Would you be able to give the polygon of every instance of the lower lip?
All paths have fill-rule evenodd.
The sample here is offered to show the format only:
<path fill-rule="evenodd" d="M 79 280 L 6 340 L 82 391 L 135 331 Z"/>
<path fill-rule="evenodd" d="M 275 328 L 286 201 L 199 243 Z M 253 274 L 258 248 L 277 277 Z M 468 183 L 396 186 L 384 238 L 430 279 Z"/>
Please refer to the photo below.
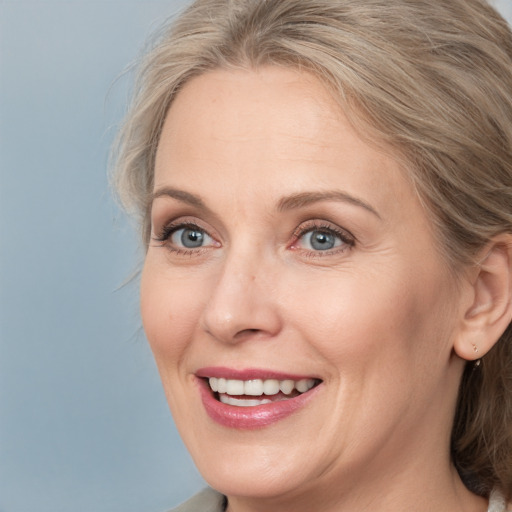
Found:
<path fill-rule="evenodd" d="M 202 379 L 198 379 L 201 398 L 206 411 L 210 418 L 217 423 L 225 427 L 236 429 L 255 429 L 264 427 L 276 423 L 292 414 L 306 405 L 317 393 L 321 384 L 306 392 L 293 398 L 256 406 L 248 407 L 239 407 L 221 403 L 214 396 L 208 384 Z"/>

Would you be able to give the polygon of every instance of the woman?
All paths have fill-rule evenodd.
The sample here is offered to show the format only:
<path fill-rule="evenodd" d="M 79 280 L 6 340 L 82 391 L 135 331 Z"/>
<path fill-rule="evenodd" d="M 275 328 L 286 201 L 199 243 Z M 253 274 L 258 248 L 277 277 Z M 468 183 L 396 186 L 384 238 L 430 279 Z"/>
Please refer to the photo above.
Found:
<path fill-rule="evenodd" d="M 146 254 L 141 283 L 142 319 L 176 424 L 201 473 L 212 488 L 177 510 L 280 511 L 505 511 L 512 490 L 512 36 L 504 20 L 482 0 L 267 0 L 198 0 L 160 37 L 143 64 L 135 99 L 119 139 L 116 182 L 125 205 L 140 216 Z"/>

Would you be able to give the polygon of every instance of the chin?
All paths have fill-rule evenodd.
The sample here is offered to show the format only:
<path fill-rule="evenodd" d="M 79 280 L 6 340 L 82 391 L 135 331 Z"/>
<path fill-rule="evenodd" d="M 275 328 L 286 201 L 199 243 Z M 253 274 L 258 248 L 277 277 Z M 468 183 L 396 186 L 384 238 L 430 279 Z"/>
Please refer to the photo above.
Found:
<path fill-rule="evenodd" d="M 301 492 L 315 482 L 322 480 L 322 475 L 328 472 L 333 463 L 333 458 L 340 460 L 338 454 L 315 443 L 320 434 L 317 424 L 309 424 L 303 419 L 299 421 L 292 417 L 262 428 L 246 430 L 227 429 L 208 419 L 196 420 L 196 429 L 179 429 L 199 471 L 209 486 L 227 496 L 234 496 L 250 498 L 276 499 L 282 496 L 290 496 Z M 332 437 L 325 431 L 325 441 Z M 308 442 L 300 442 L 300 439 L 308 439 Z"/>
<path fill-rule="evenodd" d="M 277 460 L 264 450 L 264 454 L 258 454 L 256 448 L 247 451 L 239 450 L 223 461 L 217 461 L 212 464 L 201 460 L 197 460 L 198 467 L 206 482 L 213 488 L 227 496 L 242 496 L 248 498 L 261 498 L 270 499 L 285 495 L 292 494 L 306 486 L 309 479 L 302 464 L 297 464 L 292 456 L 287 460 Z"/>

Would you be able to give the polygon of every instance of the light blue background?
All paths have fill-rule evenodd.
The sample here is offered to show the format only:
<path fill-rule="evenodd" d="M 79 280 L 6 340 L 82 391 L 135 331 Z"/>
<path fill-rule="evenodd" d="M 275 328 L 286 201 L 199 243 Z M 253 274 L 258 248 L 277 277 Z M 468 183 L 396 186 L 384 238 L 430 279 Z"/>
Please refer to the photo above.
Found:
<path fill-rule="evenodd" d="M 136 238 L 126 219 L 115 208 L 106 182 L 107 151 L 125 107 L 130 78 L 116 79 L 137 54 L 145 38 L 163 19 L 183 6 L 185 1 L 105 0 L 0 0 L 0 512 L 159 512 L 176 505 L 203 485 L 173 427 L 153 360 L 140 328 L 136 280 L 121 288 L 140 262 Z M 502 0 L 495 4 L 512 20 L 512 0 Z"/>
<path fill-rule="evenodd" d="M 0 1 L 0 438 L 0 511 L 5 512 L 117 512 L 160 512 L 181 501 L 203 485 L 174 429 L 152 357 L 140 328 L 137 282 L 118 289 L 139 263 L 136 238 L 123 215 L 114 206 L 106 181 L 107 151 L 125 107 L 129 77 L 116 80 L 137 54 L 147 35 L 167 16 L 177 10 L 181 2 L 121 1 L 18 1 Z"/>

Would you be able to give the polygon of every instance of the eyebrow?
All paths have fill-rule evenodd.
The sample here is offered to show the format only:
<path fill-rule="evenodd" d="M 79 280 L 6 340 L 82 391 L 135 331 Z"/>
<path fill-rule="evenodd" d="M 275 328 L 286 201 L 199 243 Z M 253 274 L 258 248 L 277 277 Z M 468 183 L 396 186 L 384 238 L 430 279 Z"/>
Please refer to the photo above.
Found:
<path fill-rule="evenodd" d="M 322 201 L 336 201 L 348 203 L 365 209 L 381 219 L 381 217 L 377 211 L 372 206 L 361 199 L 353 196 L 345 192 L 334 190 L 336 191 L 314 192 L 304 192 L 290 195 L 283 198 L 278 202 L 278 211 L 283 211 L 295 209 L 307 206 Z"/>
<path fill-rule="evenodd" d="M 348 203 L 365 209 L 375 215 L 380 219 L 381 217 L 377 211 L 370 205 L 364 201 L 345 192 L 334 190 L 336 191 L 314 192 L 305 192 L 293 194 L 282 198 L 278 201 L 277 210 L 281 212 L 301 208 L 322 201 L 336 201 Z M 204 211 L 210 212 L 210 210 L 199 196 L 193 194 L 182 190 L 169 187 L 163 187 L 158 189 L 152 194 L 150 203 L 160 197 L 170 197 L 198 208 Z"/>
<path fill-rule="evenodd" d="M 160 197 L 170 197 L 198 208 L 202 210 L 209 211 L 209 209 L 200 197 L 188 192 L 170 187 L 162 187 L 153 192 L 150 197 L 150 204 L 156 199 Z"/>

